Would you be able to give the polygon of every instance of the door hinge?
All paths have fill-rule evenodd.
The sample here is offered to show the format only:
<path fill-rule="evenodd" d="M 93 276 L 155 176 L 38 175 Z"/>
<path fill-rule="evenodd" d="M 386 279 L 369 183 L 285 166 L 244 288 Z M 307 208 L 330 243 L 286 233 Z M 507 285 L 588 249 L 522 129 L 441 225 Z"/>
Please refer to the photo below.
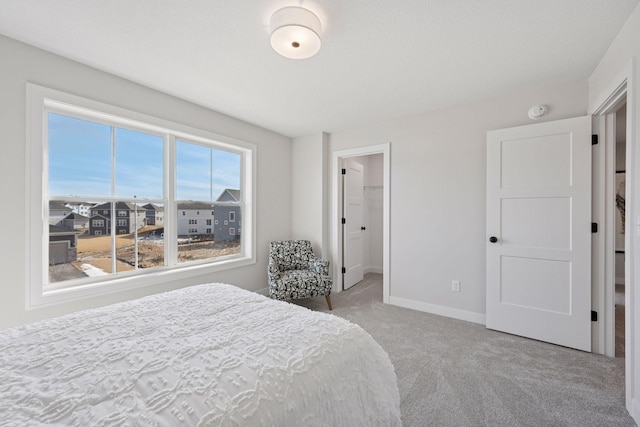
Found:
<path fill-rule="evenodd" d="M 346 272 L 346 268 L 344 267 L 342 267 L 342 274 L 345 274 Z"/>
<path fill-rule="evenodd" d="M 596 134 L 592 134 L 592 145 L 597 145 L 599 141 L 598 135 Z"/>
<path fill-rule="evenodd" d="M 598 224 L 596 223 L 591 223 L 591 232 L 593 233 L 597 233 L 598 231 Z"/>
<path fill-rule="evenodd" d="M 598 318 L 597 311 L 591 311 L 591 321 L 596 322 L 598 321 Z"/>
<path fill-rule="evenodd" d="M 346 218 L 342 218 L 341 221 L 342 224 L 346 224 Z"/>
<path fill-rule="evenodd" d="M 346 175 L 346 170 L 344 167 L 341 171 L 342 176 L 343 175 Z"/>

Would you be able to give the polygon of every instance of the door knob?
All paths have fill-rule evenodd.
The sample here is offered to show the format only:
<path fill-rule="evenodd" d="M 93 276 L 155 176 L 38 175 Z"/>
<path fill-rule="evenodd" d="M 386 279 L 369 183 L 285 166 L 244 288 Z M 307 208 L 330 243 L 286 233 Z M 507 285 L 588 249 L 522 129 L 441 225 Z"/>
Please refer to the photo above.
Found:
<path fill-rule="evenodd" d="M 498 240 L 498 238 L 494 236 L 491 236 L 489 239 L 490 242 L 492 243 L 496 243 Z"/>
<path fill-rule="evenodd" d="M 367 227 L 361 226 L 361 230 L 363 230 L 363 231 L 367 229 L 365 228 Z"/>

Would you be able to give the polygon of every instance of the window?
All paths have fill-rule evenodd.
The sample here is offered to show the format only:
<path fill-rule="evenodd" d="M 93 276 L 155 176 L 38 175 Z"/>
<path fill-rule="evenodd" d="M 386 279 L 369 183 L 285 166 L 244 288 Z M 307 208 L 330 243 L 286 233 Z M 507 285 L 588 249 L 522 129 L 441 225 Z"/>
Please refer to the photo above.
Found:
<path fill-rule="evenodd" d="M 203 144 L 198 141 L 186 138 L 176 140 L 176 194 L 179 209 L 189 209 L 199 215 L 200 211 L 207 212 L 215 212 L 215 206 L 236 206 L 239 210 L 243 209 L 243 203 L 236 200 L 242 200 L 241 181 L 243 166 L 241 153 L 228 150 L 223 150 L 209 144 Z M 215 242 L 213 233 L 204 233 L 199 235 L 197 243 L 187 240 L 182 240 L 178 245 L 178 262 L 187 262 L 199 259 L 206 259 L 221 253 L 233 255 L 240 254 L 242 250 L 242 242 L 236 242 L 223 248 Z M 230 190 L 240 198 L 229 201 L 226 195 Z M 197 224 L 197 219 L 192 219 L 189 224 Z"/>
<path fill-rule="evenodd" d="M 207 219 L 206 221 L 206 225 L 210 225 L 208 226 L 212 225 L 212 223 L 211 219 Z"/>
<path fill-rule="evenodd" d="M 28 168 L 30 240 L 28 307 L 32 307 L 176 280 L 192 276 L 255 263 L 255 235 L 243 236 L 235 246 L 219 248 L 209 227 L 204 234 L 198 235 L 197 220 L 186 216 L 186 212 L 215 212 L 215 206 L 232 206 L 250 218 L 255 218 L 253 184 L 255 146 L 207 132 L 34 85 L 28 83 L 29 164 Z M 49 209 L 50 203 L 62 205 L 84 205 L 93 216 L 100 214 L 103 218 L 91 218 L 89 233 L 78 236 L 77 259 L 92 264 L 91 271 L 103 270 L 99 275 L 86 275 L 75 258 L 68 263 L 73 275 L 60 274 L 60 266 L 48 266 L 48 223 L 60 213 Z M 154 214 L 147 216 L 148 205 L 162 212 L 152 225 Z M 231 199 L 221 197 L 230 190 L 238 197 Z M 112 227 L 109 219 L 115 211 L 116 227 Z M 40 214 L 43 210 L 48 213 L 43 220 Z M 191 235 L 184 240 L 180 235 Z"/>
<path fill-rule="evenodd" d="M 233 235 L 237 234 L 235 232 L 235 228 L 231 227 L 229 229 L 229 235 Z"/>
<path fill-rule="evenodd" d="M 214 220 L 214 225 L 218 225 L 218 220 Z"/>
<path fill-rule="evenodd" d="M 229 214 L 229 222 L 235 222 L 235 211 L 230 211 Z"/>

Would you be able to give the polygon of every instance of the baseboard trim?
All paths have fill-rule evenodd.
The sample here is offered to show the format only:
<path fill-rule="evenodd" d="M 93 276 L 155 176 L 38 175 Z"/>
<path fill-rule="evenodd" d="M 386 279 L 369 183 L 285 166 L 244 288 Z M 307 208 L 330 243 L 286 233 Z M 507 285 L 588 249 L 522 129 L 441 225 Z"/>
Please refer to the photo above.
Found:
<path fill-rule="evenodd" d="M 632 399 L 631 404 L 631 409 L 630 414 L 633 419 L 636 423 L 636 424 L 640 425 L 640 402 L 636 399 Z"/>
<path fill-rule="evenodd" d="M 371 273 L 379 274 L 383 274 L 383 268 L 381 267 L 370 267 L 372 266 L 364 268 L 364 274 Z"/>
<path fill-rule="evenodd" d="M 472 312 L 439 305 L 432 304 L 396 297 L 390 296 L 390 304 L 415 310 L 452 318 L 466 321 L 483 325 L 486 325 L 486 315 L 481 313 Z"/>

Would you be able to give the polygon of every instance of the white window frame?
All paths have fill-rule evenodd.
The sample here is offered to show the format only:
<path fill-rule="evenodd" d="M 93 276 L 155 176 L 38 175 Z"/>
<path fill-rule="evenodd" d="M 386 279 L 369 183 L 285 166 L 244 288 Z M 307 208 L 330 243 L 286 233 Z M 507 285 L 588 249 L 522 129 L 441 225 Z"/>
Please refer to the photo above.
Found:
<path fill-rule="evenodd" d="M 26 177 L 28 183 L 26 208 L 28 221 L 26 253 L 26 309 L 38 308 L 143 287 L 178 281 L 197 276 L 203 276 L 203 280 L 210 280 L 209 274 L 256 263 L 256 235 L 255 231 L 256 215 L 256 145 L 188 126 L 33 84 L 27 82 Z M 177 238 L 178 215 L 164 218 L 165 236 L 176 236 L 165 243 L 165 257 L 171 265 L 90 278 L 76 279 L 48 285 L 48 270 L 47 255 L 49 238 L 48 227 L 48 203 L 44 203 L 48 191 L 47 115 L 49 108 L 70 116 L 77 115 L 84 119 L 89 115 L 102 122 L 116 126 L 123 126 L 165 135 L 164 159 L 175 158 L 175 139 L 194 142 L 232 151 L 241 155 L 241 192 L 243 196 L 240 207 L 250 225 L 249 230 L 241 236 L 241 253 L 220 258 L 177 263 L 177 244 L 174 248 L 169 242 Z M 164 176 L 164 192 L 167 199 L 164 209 L 178 213 L 175 196 L 175 181 L 169 178 L 175 176 L 175 165 L 165 159 Z"/>

